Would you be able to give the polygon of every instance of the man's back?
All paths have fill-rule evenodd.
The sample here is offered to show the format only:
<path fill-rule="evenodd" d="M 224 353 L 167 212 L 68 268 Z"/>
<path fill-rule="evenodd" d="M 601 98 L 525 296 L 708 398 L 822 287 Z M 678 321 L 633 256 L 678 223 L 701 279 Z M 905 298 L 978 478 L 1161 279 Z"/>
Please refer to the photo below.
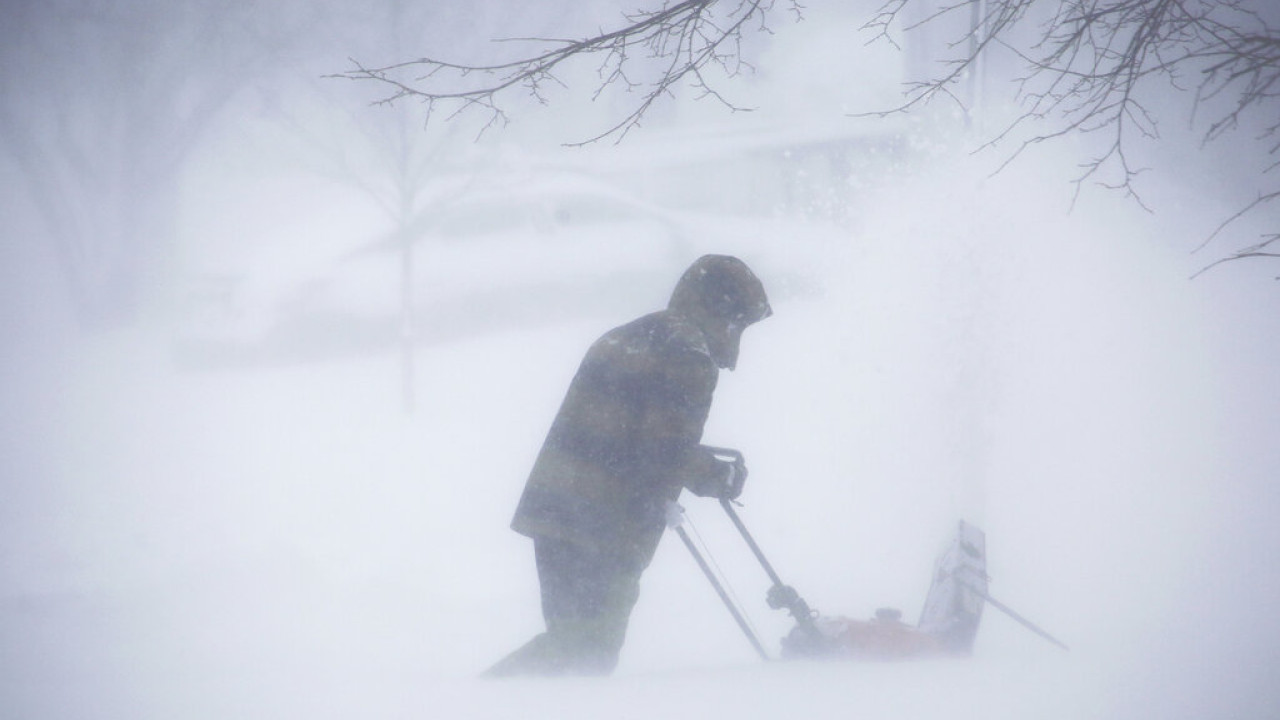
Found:
<path fill-rule="evenodd" d="M 698 447 L 719 373 L 699 329 L 680 314 L 668 310 L 654 313 L 609 331 L 592 345 L 574 378 L 532 470 L 512 524 L 515 530 L 532 537 L 549 536 L 620 551 L 643 550 L 638 561 L 645 566 L 663 526 L 662 507 L 680 493 L 688 463 L 697 463 Z"/>

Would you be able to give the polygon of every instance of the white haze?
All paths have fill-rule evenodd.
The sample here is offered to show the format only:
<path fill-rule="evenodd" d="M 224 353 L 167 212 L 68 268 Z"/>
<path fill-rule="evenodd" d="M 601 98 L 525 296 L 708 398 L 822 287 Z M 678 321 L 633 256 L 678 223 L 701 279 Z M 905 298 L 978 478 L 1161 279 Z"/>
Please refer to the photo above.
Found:
<path fill-rule="evenodd" d="M 402 411 L 400 355 L 393 345 L 293 362 L 250 362 L 212 368 L 175 360 L 184 328 L 173 311 L 154 314 L 138 329 L 80 333 L 27 199 L 4 203 L 2 445 L 0 452 L 0 716 L 18 718 L 850 718 L 1266 718 L 1280 711 L 1273 670 L 1280 661 L 1280 569 L 1277 333 L 1273 268 L 1235 264 L 1187 279 L 1213 257 L 1189 253 L 1232 207 L 1212 182 L 1220 167 L 1151 182 L 1152 215 L 1116 194 L 1088 192 L 1069 213 L 1072 173 L 1083 149 L 1067 141 L 990 174 L 999 157 L 967 154 L 973 142 L 951 127 L 904 125 L 913 150 L 821 198 L 765 197 L 779 212 L 687 215 L 704 232 L 673 244 L 569 246 L 530 254 L 523 236 L 475 250 L 424 249 L 418 272 L 460 292 L 447 319 L 415 349 L 415 412 Z M 781 574 L 823 613 L 863 618 L 885 605 L 918 614 L 934 556 L 962 517 L 987 531 L 992 594 L 1072 646 L 1064 653 L 988 607 L 972 659 L 892 663 L 760 663 L 682 547 L 667 537 L 647 575 L 616 677 L 482 682 L 475 674 L 541 629 L 531 544 L 506 528 L 530 463 L 583 351 L 600 332 L 664 304 L 671 282 L 701 252 L 739 253 L 774 292 L 775 316 L 747 332 L 738 371 L 723 374 L 705 440 L 743 449 L 752 470 L 741 514 Z M 266 298 L 387 225 L 359 193 L 239 144 L 263 136 L 243 122 L 215 133 L 185 172 L 182 256 L 191 264 L 244 272 Z M 705 151 L 708 136 L 747 158 L 735 173 L 777 173 L 757 145 L 843 124 L 882 133 L 886 126 L 842 117 L 851 102 L 880 102 L 892 81 L 841 97 L 850 77 L 801 83 L 809 54 L 851 52 L 819 7 L 804 25 L 780 24 L 754 92 L 765 120 L 682 103 L 620 145 L 570 155 L 575 177 L 626 177 L 648 157 Z M 684 504 L 770 646 L 790 625 L 763 603 L 766 578 L 715 506 L 693 498 Z M 493 152 L 526 185 L 561 181 L 542 171 L 569 125 L 552 105 L 475 152 Z M 534 288 L 535 313 L 500 304 L 465 333 L 468 287 L 481 298 L 505 286 Z M 385 277 L 355 283 L 340 302 L 371 304 L 399 279 L 391 264 Z M 649 197 L 698 196 L 697 176 L 655 175 Z M 892 68 L 882 47 L 857 56 L 872 67 Z M 556 294 L 594 293 L 567 309 Z M 738 142 L 740 128 L 770 128 Z"/>

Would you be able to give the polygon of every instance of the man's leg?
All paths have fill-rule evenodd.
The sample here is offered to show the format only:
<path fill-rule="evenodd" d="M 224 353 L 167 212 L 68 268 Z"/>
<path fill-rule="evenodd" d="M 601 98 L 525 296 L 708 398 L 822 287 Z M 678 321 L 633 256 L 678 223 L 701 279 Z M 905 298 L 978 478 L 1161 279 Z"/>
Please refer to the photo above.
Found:
<path fill-rule="evenodd" d="M 610 674 L 616 666 L 625 635 L 630 613 L 638 597 L 639 572 L 621 566 L 616 562 L 582 546 L 548 538 L 535 539 L 535 556 L 539 575 L 543 612 L 547 630 L 494 666 L 486 674 L 492 676 L 527 674 Z"/>
<path fill-rule="evenodd" d="M 625 637 L 630 615 L 639 595 L 639 572 L 621 565 L 618 560 L 575 544 L 551 541 L 535 546 L 541 576 L 551 578 L 552 582 L 543 586 L 543 611 L 548 630 L 558 654 L 556 671 L 579 674 L 610 674 L 616 666 Z"/>

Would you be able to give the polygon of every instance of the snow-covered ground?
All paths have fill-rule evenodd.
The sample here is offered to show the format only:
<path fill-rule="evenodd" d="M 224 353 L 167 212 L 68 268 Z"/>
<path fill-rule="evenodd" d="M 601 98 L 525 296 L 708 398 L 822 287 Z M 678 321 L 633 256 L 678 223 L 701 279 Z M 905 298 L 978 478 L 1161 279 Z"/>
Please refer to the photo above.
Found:
<path fill-rule="evenodd" d="M 798 221 L 766 227 L 778 242 L 690 249 L 741 252 L 766 282 L 802 271 L 813 281 L 803 292 L 777 294 L 774 317 L 747 332 L 739 371 L 723 375 L 706 440 L 743 449 L 752 470 L 741 513 L 779 572 L 822 612 L 865 618 L 882 605 L 918 614 L 934 556 L 962 517 L 986 529 L 994 595 L 1071 645 L 1064 653 L 988 608 L 972 660 L 891 663 L 760 663 L 680 545 L 668 537 L 646 578 L 620 668 L 613 679 L 479 681 L 474 675 L 541 628 L 530 545 L 506 527 L 530 463 L 583 351 L 598 334 L 621 321 L 616 307 L 660 308 L 664 295 L 620 285 L 593 313 L 420 346 L 415 414 L 401 412 L 398 357 L 390 351 L 304 364 L 190 372 L 172 363 L 170 336 L 144 329 L 84 338 L 45 322 L 53 291 L 19 267 L 45 258 L 32 249 L 8 248 L 0 474 L 0 716 L 7 718 L 548 718 L 1265 718 L 1280 712 L 1273 675 L 1280 658 L 1277 455 L 1280 385 L 1273 376 L 1279 344 L 1271 285 L 1247 267 L 1186 279 L 1196 267 L 1149 216 L 1115 198 L 1066 215 L 1062 179 L 1023 163 L 992 179 L 963 163 L 905 177 L 859 201 L 856 223 L 842 235 Z M 790 624 L 762 602 L 767 580 L 715 506 L 693 498 L 685 505 L 764 638 L 775 644 Z M 542 264 L 519 265 L 495 250 L 494 277 L 552 281 Z M 667 257 L 671 283 L 692 257 Z"/>

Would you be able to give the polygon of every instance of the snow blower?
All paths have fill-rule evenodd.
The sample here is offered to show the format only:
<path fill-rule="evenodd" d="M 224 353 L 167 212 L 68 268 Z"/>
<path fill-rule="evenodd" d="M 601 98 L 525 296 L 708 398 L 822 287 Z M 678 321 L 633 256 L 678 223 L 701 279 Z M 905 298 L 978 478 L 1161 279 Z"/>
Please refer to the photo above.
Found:
<path fill-rule="evenodd" d="M 782 581 L 740 518 L 731 500 L 721 499 L 720 504 L 764 570 L 772 584 L 766 595 L 766 602 L 771 609 L 786 609 L 797 624 L 781 641 L 781 658 L 855 658 L 883 660 L 970 654 L 985 605 L 989 604 L 1046 640 L 1065 650 L 1067 646 L 989 595 L 984 534 L 980 529 L 961 520 L 955 537 L 936 561 L 932 581 L 918 622 L 914 626 L 903 623 L 899 609 L 879 608 L 872 619 L 863 621 L 839 616 L 825 616 L 813 610 L 793 587 Z M 731 597 L 685 529 L 683 510 L 676 505 L 669 521 L 757 653 L 765 660 L 772 659 Z M 732 449 L 712 448 L 714 454 L 738 465 L 738 477 L 746 477 L 742 453 Z"/>

